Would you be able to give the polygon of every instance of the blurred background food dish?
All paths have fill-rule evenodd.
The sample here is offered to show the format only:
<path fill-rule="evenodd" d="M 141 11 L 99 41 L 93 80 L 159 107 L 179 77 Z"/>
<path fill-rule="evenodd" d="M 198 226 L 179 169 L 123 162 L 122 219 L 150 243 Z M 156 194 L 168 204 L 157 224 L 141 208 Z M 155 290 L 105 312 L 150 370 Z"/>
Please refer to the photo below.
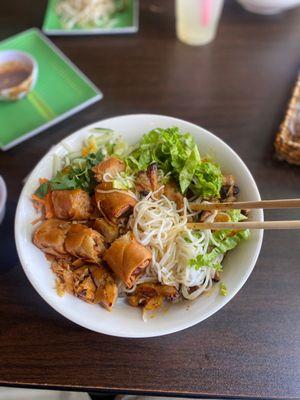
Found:
<path fill-rule="evenodd" d="M 5 54 L 11 54 L 11 49 L 14 49 L 13 53 L 25 52 L 35 59 L 39 70 L 38 78 L 36 84 L 27 97 L 17 102 L 2 102 L 0 109 L 0 149 L 6 150 L 80 110 L 102 98 L 102 94 L 96 86 L 38 29 L 33 28 L 0 42 L 0 50 Z"/>
<path fill-rule="evenodd" d="M 267 15 L 276 14 L 288 9 L 299 6 L 300 2 L 299 0 L 237 0 L 245 9 L 251 12 L 259 14 L 263 14 Z"/>
<path fill-rule="evenodd" d="M 55 35 L 59 34 L 66 35 L 107 34 L 134 33 L 138 31 L 138 0 L 49 0 L 43 25 L 43 31 L 50 35 Z"/>
<path fill-rule="evenodd" d="M 0 51 L 0 100 L 18 100 L 26 96 L 33 88 L 36 82 L 38 74 L 38 66 L 36 60 L 29 54 L 21 51 L 11 50 L 7 50 L 5 51 Z"/>
<path fill-rule="evenodd" d="M 291 164 L 300 165 L 300 72 L 299 74 L 293 92 L 292 96 L 287 109 L 285 117 L 282 123 L 276 136 L 275 143 L 276 154 L 278 159 L 287 161 Z"/>

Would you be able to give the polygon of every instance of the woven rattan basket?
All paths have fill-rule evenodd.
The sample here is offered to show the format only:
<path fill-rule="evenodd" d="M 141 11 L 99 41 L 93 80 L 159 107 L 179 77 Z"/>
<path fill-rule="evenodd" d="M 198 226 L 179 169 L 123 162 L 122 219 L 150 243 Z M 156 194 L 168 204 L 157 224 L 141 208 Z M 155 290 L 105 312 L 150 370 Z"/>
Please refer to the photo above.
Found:
<path fill-rule="evenodd" d="M 280 127 L 279 131 L 276 137 L 275 144 L 276 153 L 277 157 L 281 160 L 285 160 L 291 164 L 300 165 L 300 74 L 299 74 L 293 94 L 287 110 L 287 112 L 284 120 Z"/>

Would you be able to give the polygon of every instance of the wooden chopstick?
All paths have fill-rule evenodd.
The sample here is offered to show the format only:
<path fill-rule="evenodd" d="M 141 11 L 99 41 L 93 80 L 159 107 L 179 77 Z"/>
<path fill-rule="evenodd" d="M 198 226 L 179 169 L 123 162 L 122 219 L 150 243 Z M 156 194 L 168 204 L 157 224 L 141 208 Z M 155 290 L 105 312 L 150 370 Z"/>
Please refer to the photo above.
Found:
<path fill-rule="evenodd" d="M 293 208 L 300 208 L 300 199 L 282 199 L 278 200 L 271 200 L 253 201 L 235 202 L 213 203 L 202 203 L 196 204 L 190 203 L 190 208 L 192 211 L 211 210 L 217 210 L 240 209 L 255 209 L 259 208 L 266 209 L 270 209 Z"/>
<path fill-rule="evenodd" d="M 194 230 L 202 230 L 206 229 L 219 230 L 227 229 L 231 230 L 254 229 L 300 229 L 300 220 L 289 220 L 285 221 L 254 221 L 230 222 L 211 222 L 191 223 L 187 223 L 187 228 Z"/>

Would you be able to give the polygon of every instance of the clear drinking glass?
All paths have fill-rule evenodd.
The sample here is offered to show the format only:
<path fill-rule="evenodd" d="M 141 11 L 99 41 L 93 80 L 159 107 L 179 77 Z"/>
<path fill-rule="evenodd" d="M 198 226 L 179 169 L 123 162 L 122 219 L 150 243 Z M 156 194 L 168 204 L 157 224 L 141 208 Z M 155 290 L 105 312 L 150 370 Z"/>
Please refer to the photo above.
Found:
<path fill-rule="evenodd" d="M 215 37 L 219 20 L 223 5 L 224 0 L 176 0 L 176 31 L 178 39 L 183 42 L 190 45 L 203 45 L 212 41 Z"/>

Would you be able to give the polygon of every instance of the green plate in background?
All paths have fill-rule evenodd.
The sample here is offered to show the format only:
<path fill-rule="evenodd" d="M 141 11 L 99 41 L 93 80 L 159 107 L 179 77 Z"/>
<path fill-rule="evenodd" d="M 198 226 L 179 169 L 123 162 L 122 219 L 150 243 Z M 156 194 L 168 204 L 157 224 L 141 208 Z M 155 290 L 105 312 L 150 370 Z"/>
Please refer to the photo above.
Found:
<path fill-rule="evenodd" d="M 23 99 L 13 102 L 8 102 L 0 101 L 0 149 L 6 150 L 62 120 L 102 98 L 102 95 L 98 88 L 64 56 L 58 48 L 37 29 L 33 28 L 22 33 L 0 42 L 0 51 L 9 49 L 25 51 L 35 58 L 38 64 L 38 76 L 36 84 L 32 91 Z"/>
<path fill-rule="evenodd" d="M 133 33 L 138 31 L 138 0 L 127 0 L 126 9 L 112 14 L 111 18 L 106 22 L 99 20 L 96 26 L 92 25 L 84 27 L 75 26 L 70 29 L 65 27 L 62 23 L 60 18 L 56 12 L 56 7 L 58 0 L 48 0 L 48 3 L 45 17 L 42 29 L 47 35 L 72 35 L 95 34 L 110 34 Z"/>

